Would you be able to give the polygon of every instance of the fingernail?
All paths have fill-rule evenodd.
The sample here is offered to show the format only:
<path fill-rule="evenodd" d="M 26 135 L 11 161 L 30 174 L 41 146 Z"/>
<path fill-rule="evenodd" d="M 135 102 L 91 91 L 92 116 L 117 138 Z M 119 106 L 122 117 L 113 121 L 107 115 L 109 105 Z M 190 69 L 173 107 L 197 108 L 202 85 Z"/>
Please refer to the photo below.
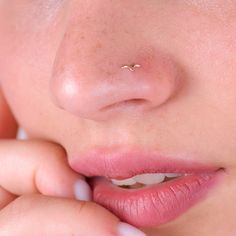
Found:
<path fill-rule="evenodd" d="M 126 223 L 120 222 L 118 225 L 118 236 L 146 236 L 146 234 L 141 231 L 133 226 Z"/>
<path fill-rule="evenodd" d="M 75 198 L 82 201 L 90 201 L 92 198 L 92 193 L 90 187 L 85 180 L 81 179 L 80 179 L 76 181 L 74 185 L 74 190 Z"/>

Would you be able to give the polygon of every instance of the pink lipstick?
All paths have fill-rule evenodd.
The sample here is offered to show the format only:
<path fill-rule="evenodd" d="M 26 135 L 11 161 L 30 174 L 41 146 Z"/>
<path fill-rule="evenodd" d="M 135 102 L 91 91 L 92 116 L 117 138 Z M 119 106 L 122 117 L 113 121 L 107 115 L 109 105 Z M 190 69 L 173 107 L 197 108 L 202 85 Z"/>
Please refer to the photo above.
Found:
<path fill-rule="evenodd" d="M 208 193 L 219 181 L 224 172 L 222 169 L 216 166 L 205 165 L 181 158 L 166 157 L 156 152 L 144 151 L 122 151 L 103 149 L 97 149 L 80 155 L 75 158 L 70 160 L 70 165 L 78 172 L 88 177 L 92 177 L 89 181 L 93 191 L 93 200 L 108 209 L 116 215 L 122 220 L 139 227 L 145 227 L 156 226 L 170 222 L 185 212 L 191 207 L 200 201 L 205 199 Z M 160 183 L 144 184 L 136 184 L 128 186 L 119 186 L 112 183 L 114 179 L 119 182 L 128 179 L 132 180 L 138 177 L 142 180 L 145 173 L 155 173 L 162 176 L 166 173 L 179 173 L 181 176 Z"/>

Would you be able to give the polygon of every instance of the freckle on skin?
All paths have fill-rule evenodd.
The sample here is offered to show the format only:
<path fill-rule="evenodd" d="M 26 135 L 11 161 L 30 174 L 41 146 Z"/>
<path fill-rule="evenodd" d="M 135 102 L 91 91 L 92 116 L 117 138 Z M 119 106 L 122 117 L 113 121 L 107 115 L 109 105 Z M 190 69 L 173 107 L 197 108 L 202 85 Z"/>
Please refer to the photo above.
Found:
<path fill-rule="evenodd" d="M 95 48 L 99 49 L 102 48 L 102 44 L 99 42 L 98 42 L 95 47 Z"/>
<path fill-rule="evenodd" d="M 92 51 L 93 53 L 97 53 L 98 50 L 101 50 L 102 46 L 103 47 L 101 42 L 97 42 L 94 46 Z"/>

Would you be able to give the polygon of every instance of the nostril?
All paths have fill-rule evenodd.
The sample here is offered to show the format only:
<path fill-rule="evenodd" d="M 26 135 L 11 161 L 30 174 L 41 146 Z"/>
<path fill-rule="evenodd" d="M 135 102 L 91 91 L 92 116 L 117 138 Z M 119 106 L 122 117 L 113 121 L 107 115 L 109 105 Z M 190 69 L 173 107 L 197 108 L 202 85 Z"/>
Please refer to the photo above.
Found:
<path fill-rule="evenodd" d="M 129 108 L 127 107 L 131 108 L 142 107 L 142 106 L 147 104 L 149 102 L 145 99 L 141 98 L 137 98 L 133 99 L 129 99 L 114 103 L 104 107 L 99 110 L 101 111 L 105 111 L 114 109 L 125 108 Z"/>

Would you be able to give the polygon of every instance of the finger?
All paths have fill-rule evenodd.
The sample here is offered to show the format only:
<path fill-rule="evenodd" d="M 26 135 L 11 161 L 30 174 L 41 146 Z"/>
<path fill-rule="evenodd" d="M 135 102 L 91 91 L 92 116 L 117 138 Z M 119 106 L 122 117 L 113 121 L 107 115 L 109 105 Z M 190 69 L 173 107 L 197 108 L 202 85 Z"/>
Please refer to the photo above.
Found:
<path fill-rule="evenodd" d="M 0 186 L 0 210 L 6 206 L 7 205 L 14 200 L 15 200 L 16 196 L 10 193 Z"/>
<path fill-rule="evenodd" d="M 17 129 L 17 123 L 8 105 L 7 101 L 6 101 L 0 87 L 0 139 L 3 138 L 14 138 L 16 137 Z"/>
<path fill-rule="evenodd" d="M 40 193 L 51 196 L 74 197 L 74 187 L 77 182 L 80 183 L 79 186 L 86 187 L 88 201 L 89 199 L 89 187 L 76 172 L 71 169 L 68 164 L 66 158 L 66 154 L 63 148 L 56 144 L 40 140 L 7 140 L 5 139 L 0 141 L 0 185 L 6 190 L 14 194 L 19 195 L 30 193 Z"/>
<path fill-rule="evenodd" d="M 133 227 L 127 224 L 119 222 L 118 218 L 113 215 L 108 211 L 100 206 L 92 202 L 84 202 L 59 198 L 52 198 L 40 195 L 29 195 L 20 197 L 0 212 L 0 218 L 1 232 L 1 236 L 31 236 L 32 234 L 35 236 L 45 235 L 52 236 L 56 235 L 61 236 L 67 235 L 82 236 L 98 235 L 105 236 L 144 236 L 144 233 Z"/>

